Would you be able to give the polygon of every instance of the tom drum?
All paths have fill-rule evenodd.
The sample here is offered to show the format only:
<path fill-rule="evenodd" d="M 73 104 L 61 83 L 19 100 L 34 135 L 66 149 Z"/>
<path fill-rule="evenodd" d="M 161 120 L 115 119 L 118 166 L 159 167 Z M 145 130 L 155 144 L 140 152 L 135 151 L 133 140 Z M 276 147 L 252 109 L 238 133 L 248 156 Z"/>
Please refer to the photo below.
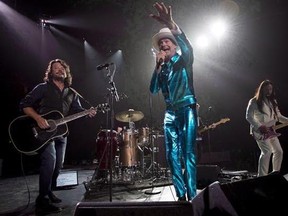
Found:
<path fill-rule="evenodd" d="M 138 161 L 138 156 L 137 137 L 137 133 L 129 129 L 123 132 L 123 141 L 120 145 L 120 159 L 119 157 L 120 162 L 120 166 L 127 167 L 136 166 Z"/>
<path fill-rule="evenodd" d="M 150 129 L 149 127 L 143 127 L 139 129 L 139 138 L 138 142 L 140 146 L 145 146 L 149 145 L 149 141 Z"/>

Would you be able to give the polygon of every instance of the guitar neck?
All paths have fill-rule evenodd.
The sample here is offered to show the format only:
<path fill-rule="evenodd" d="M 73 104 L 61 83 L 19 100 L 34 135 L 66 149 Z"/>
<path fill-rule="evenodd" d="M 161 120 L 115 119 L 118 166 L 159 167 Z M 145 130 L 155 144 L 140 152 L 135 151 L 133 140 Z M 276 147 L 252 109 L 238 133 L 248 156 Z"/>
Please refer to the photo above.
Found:
<path fill-rule="evenodd" d="M 208 126 L 206 126 L 203 128 L 199 130 L 198 129 L 198 133 L 203 133 L 203 132 L 208 130 L 211 129 L 212 129 L 213 125 L 212 124 Z M 214 123 L 215 127 L 220 124 L 221 124 L 219 121 L 218 123 Z"/>
<path fill-rule="evenodd" d="M 84 111 L 76 113 L 60 119 L 56 120 L 55 121 L 55 122 L 57 126 L 60 125 L 61 125 L 74 120 L 85 116 L 89 114 L 90 112 L 90 110 L 84 110 Z"/>
<path fill-rule="evenodd" d="M 209 126 L 209 128 L 212 128 L 214 125 L 216 127 L 217 126 L 221 124 L 222 124 L 224 123 L 220 121 L 220 122 L 215 123 Z"/>
<path fill-rule="evenodd" d="M 275 130 L 288 126 L 288 122 L 287 122 L 285 123 L 284 123 L 274 126 L 274 130 Z"/>
<path fill-rule="evenodd" d="M 221 120 L 208 126 L 206 126 L 203 128 L 199 130 L 198 129 L 198 133 L 200 133 L 200 134 L 207 130 L 214 128 L 219 125 L 228 122 L 226 121 L 230 121 L 230 119 L 228 118 L 224 118 L 226 119 L 221 119 Z"/>

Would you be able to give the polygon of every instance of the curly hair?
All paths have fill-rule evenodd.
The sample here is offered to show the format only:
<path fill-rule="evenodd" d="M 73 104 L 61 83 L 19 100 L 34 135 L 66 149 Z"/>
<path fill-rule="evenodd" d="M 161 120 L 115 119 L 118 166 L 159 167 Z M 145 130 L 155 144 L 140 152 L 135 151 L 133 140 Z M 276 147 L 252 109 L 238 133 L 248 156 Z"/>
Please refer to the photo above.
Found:
<path fill-rule="evenodd" d="M 64 82 L 65 86 L 71 86 L 72 84 L 72 75 L 70 71 L 70 67 L 64 60 L 60 59 L 55 59 L 50 61 L 46 70 L 45 75 L 43 79 L 45 81 L 52 81 L 52 65 L 55 63 L 60 63 L 64 68 L 66 72 L 67 77 L 65 78 Z"/>

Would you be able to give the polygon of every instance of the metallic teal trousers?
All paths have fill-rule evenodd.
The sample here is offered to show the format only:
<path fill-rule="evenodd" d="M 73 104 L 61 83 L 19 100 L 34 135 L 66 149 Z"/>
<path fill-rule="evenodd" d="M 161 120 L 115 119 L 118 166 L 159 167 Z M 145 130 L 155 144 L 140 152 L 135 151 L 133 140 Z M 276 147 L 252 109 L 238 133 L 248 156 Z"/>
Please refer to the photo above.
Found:
<path fill-rule="evenodd" d="M 197 115 L 195 107 L 191 105 L 179 109 L 175 111 L 166 110 L 164 120 L 165 145 L 166 149 L 166 158 L 169 166 L 171 170 L 172 177 L 172 181 L 174 185 L 177 197 L 182 197 L 187 195 L 188 200 L 192 200 L 196 195 L 197 190 L 196 171 L 196 154 L 195 150 L 197 131 Z"/>

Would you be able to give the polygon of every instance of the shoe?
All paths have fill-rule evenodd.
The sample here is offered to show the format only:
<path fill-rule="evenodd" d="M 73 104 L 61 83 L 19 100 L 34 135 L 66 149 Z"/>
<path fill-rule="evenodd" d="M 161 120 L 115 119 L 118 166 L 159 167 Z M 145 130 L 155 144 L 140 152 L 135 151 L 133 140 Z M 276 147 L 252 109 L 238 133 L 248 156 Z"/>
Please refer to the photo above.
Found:
<path fill-rule="evenodd" d="M 45 198 L 39 198 L 39 196 L 36 200 L 36 207 L 35 211 L 36 215 L 43 215 L 53 213 L 57 213 L 62 211 L 62 209 L 58 207 L 53 205 L 54 204 L 50 204 L 49 199 Z"/>
<path fill-rule="evenodd" d="M 186 196 L 185 195 L 183 196 L 178 198 L 178 201 L 182 202 L 180 201 L 186 201 Z"/>
<path fill-rule="evenodd" d="M 63 201 L 61 199 L 57 197 L 54 193 L 52 193 L 52 192 L 48 194 L 48 196 L 51 202 L 54 203 L 60 203 Z"/>

